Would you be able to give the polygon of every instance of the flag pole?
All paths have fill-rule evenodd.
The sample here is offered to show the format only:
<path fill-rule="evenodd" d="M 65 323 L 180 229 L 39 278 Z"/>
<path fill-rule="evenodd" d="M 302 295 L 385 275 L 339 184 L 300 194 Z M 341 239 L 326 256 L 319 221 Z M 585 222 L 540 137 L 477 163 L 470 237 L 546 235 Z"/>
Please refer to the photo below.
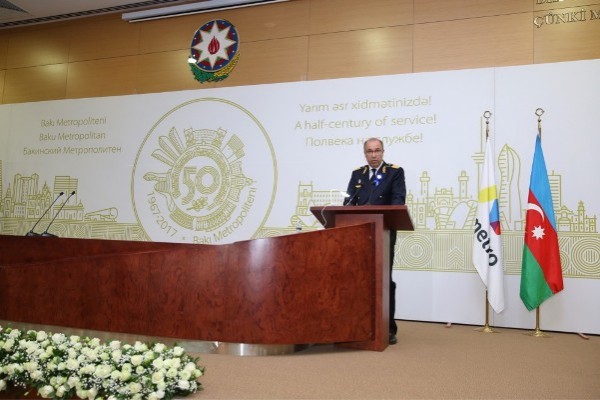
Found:
<path fill-rule="evenodd" d="M 545 338 L 549 338 L 552 336 L 541 331 L 540 326 L 540 310 L 539 305 L 536 309 L 536 325 L 535 330 L 527 333 L 526 334 L 530 336 L 537 337 Z"/>
<path fill-rule="evenodd" d="M 486 333 L 499 333 L 493 329 L 489 324 L 489 310 L 490 306 L 488 298 L 488 291 L 486 288 L 485 295 L 485 322 L 484 326 L 480 328 L 476 328 L 475 331 Z M 490 111 L 486 111 L 482 114 L 486 121 L 486 142 L 489 137 L 489 120 L 492 114 Z"/>
<path fill-rule="evenodd" d="M 487 295 L 488 291 L 486 289 L 485 308 L 485 323 L 483 327 L 478 328 L 474 329 L 476 331 L 486 333 L 498 333 L 500 332 L 494 330 L 489 324 L 489 310 L 490 306 L 489 301 Z"/>
<path fill-rule="evenodd" d="M 536 309 L 536 325 L 535 330 L 527 333 L 527 335 L 535 337 L 550 338 L 551 336 L 541 331 L 540 326 L 540 309 L 539 305 Z M 544 113 L 544 110 L 541 108 L 536 108 L 535 114 L 538 118 L 538 133 L 541 142 L 542 134 L 541 121 L 541 117 Z"/>

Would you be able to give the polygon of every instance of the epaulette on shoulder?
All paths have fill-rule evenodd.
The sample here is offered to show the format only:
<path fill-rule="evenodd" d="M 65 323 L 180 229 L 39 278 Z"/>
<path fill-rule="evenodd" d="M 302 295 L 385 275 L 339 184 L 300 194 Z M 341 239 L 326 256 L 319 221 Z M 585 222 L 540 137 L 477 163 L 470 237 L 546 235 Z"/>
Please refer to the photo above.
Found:
<path fill-rule="evenodd" d="M 357 171 L 362 169 L 366 169 L 367 167 L 367 165 L 363 165 L 365 166 L 361 166 L 355 169 L 354 171 Z"/>
<path fill-rule="evenodd" d="M 400 167 L 400 166 L 393 164 L 392 164 L 387 165 L 391 168 L 395 169 L 399 169 Z"/>

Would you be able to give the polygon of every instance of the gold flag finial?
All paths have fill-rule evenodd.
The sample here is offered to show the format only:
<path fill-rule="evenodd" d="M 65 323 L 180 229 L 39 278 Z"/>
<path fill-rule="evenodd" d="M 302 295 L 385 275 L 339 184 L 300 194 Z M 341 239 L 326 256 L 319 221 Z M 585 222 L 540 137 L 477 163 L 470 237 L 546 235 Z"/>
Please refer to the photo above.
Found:
<path fill-rule="evenodd" d="M 544 113 L 544 110 L 541 108 L 537 108 L 535 112 L 535 114 L 538 118 L 538 133 L 541 139 L 542 130 L 541 127 L 541 117 Z"/>
<path fill-rule="evenodd" d="M 492 114 L 490 111 L 485 111 L 483 114 L 483 116 L 486 120 L 486 139 L 490 138 L 489 137 L 489 120 Z"/>

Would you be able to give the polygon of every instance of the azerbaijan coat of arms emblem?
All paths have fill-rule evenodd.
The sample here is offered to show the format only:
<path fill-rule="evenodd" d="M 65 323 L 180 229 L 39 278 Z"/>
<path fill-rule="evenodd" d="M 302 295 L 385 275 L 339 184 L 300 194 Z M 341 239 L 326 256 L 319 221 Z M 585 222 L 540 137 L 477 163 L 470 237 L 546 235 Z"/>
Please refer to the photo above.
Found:
<path fill-rule="evenodd" d="M 227 20 L 216 19 L 208 22 L 201 26 L 195 33 L 191 43 L 189 64 L 196 80 L 202 83 L 207 82 L 223 80 L 229 75 L 237 63 L 239 56 L 239 38 L 236 28 Z"/>

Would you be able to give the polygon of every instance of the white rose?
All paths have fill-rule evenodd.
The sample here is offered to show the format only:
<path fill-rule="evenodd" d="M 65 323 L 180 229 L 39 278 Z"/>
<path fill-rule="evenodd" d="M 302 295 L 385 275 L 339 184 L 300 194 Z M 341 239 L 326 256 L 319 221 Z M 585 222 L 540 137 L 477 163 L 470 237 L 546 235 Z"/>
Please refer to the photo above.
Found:
<path fill-rule="evenodd" d="M 164 375 L 161 371 L 157 371 L 152 374 L 152 383 L 157 384 L 163 381 L 164 379 Z"/>
<path fill-rule="evenodd" d="M 162 353 L 166 348 L 166 346 L 165 345 L 161 343 L 156 343 L 158 344 L 155 344 L 153 349 L 155 352 Z"/>
<path fill-rule="evenodd" d="M 122 354 L 121 350 L 114 350 L 112 353 L 112 359 L 113 361 L 118 363 L 122 356 Z"/>
<path fill-rule="evenodd" d="M 97 394 L 97 389 L 92 387 L 87 392 L 87 398 L 90 400 L 94 400 L 96 398 Z"/>
<path fill-rule="evenodd" d="M 128 385 L 129 391 L 133 394 L 139 393 L 140 392 L 142 388 L 141 384 L 136 382 L 133 382 Z"/>
<path fill-rule="evenodd" d="M 174 378 L 178 376 L 178 370 L 175 368 L 171 368 L 167 370 L 167 372 L 166 376 L 169 378 Z"/>
<path fill-rule="evenodd" d="M 29 354 L 30 355 L 38 352 L 39 348 L 38 344 L 35 342 L 29 342 L 29 343 L 26 349 L 27 354 Z"/>
<path fill-rule="evenodd" d="M 2 347 L 4 350 L 9 351 L 11 350 L 14 344 L 14 340 L 15 339 L 9 338 Z"/>
<path fill-rule="evenodd" d="M 6 390 L 7 386 L 7 385 L 6 381 L 5 381 L 1 379 L 0 380 L 0 391 Z"/>
<path fill-rule="evenodd" d="M 94 375 L 102 379 L 106 378 L 111 375 L 112 369 L 109 365 L 100 364 L 102 365 L 99 365 L 95 368 Z"/>
<path fill-rule="evenodd" d="M 173 354 L 178 357 L 179 357 L 184 354 L 184 349 L 182 347 L 176 346 L 173 349 Z"/>
<path fill-rule="evenodd" d="M 164 364 L 164 362 L 162 358 L 160 357 L 156 359 L 152 362 L 152 365 L 157 369 L 159 369 L 163 368 Z"/>
<path fill-rule="evenodd" d="M 77 386 L 77 385 L 80 381 L 79 377 L 73 375 L 69 377 L 67 381 L 67 385 L 71 388 L 73 388 Z"/>
<path fill-rule="evenodd" d="M 98 355 L 97 351 L 89 348 L 84 348 L 83 350 L 82 348 L 82 353 L 91 361 L 96 361 L 98 357 Z"/>
<path fill-rule="evenodd" d="M 98 338 L 94 338 L 90 340 L 89 345 L 92 347 L 98 347 L 100 344 L 100 339 Z"/>
<path fill-rule="evenodd" d="M 52 335 L 52 341 L 57 344 L 59 344 L 63 343 L 66 339 L 65 335 L 60 333 L 56 333 Z"/>
<path fill-rule="evenodd" d="M 136 341 L 134 345 L 134 349 L 139 352 L 143 352 L 147 350 L 148 349 L 147 345 L 141 342 L 137 341 Z"/>
<path fill-rule="evenodd" d="M 56 395 L 59 397 L 63 397 L 67 391 L 67 388 L 65 386 L 61 386 L 56 389 Z"/>
<path fill-rule="evenodd" d="M 78 369 L 80 364 L 79 361 L 73 358 L 69 358 L 66 363 L 66 365 L 67 369 L 71 370 L 75 370 Z"/>
<path fill-rule="evenodd" d="M 179 376 L 182 380 L 186 380 L 186 381 L 190 379 L 191 377 L 191 372 L 186 370 L 182 370 L 184 371 L 179 372 Z"/>
<path fill-rule="evenodd" d="M 23 366 L 27 372 L 31 373 L 38 369 L 38 364 L 35 362 L 25 362 L 24 364 L 23 362 Z"/>
<path fill-rule="evenodd" d="M 36 340 L 41 342 L 42 341 L 46 340 L 48 336 L 46 332 L 42 331 L 38 331 L 36 335 Z"/>
<path fill-rule="evenodd" d="M 131 357 L 131 362 L 134 366 L 138 366 L 139 365 L 144 361 L 144 357 L 141 355 L 135 355 Z"/>
<path fill-rule="evenodd" d="M 179 380 L 177 384 L 179 389 L 183 390 L 187 390 L 190 388 L 190 384 L 188 380 Z"/>
<path fill-rule="evenodd" d="M 76 335 L 71 335 L 69 338 L 70 343 L 75 344 L 75 343 L 79 343 L 80 341 L 80 337 Z"/>
<path fill-rule="evenodd" d="M 53 387 L 49 385 L 46 385 L 39 389 L 38 388 L 38 393 L 41 397 L 46 398 L 50 398 L 53 393 L 54 393 L 54 389 Z"/>
<path fill-rule="evenodd" d="M 31 373 L 30 376 L 33 381 L 39 381 L 43 379 L 43 374 L 41 370 L 36 370 Z"/>
<path fill-rule="evenodd" d="M 121 370 L 120 380 L 124 382 L 127 381 L 131 378 L 131 372 L 129 371 L 124 371 L 126 370 L 122 371 Z"/>
<path fill-rule="evenodd" d="M 21 331 L 17 329 L 14 329 L 10 331 L 8 335 L 10 339 L 11 338 L 14 339 L 18 338 L 21 334 Z"/>
<path fill-rule="evenodd" d="M 160 399 L 164 398 L 165 394 L 164 392 L 159 390 L 159 391 L 154 392 L 150 393 L 149 398 L 150 399 Z"/>
<path fill-rule="evenodd" d="M 143 374 L 145 372 L 145 368 L 142 366 L 138 366 L 136 369 L 136 373 L 139 375 Z"/>
<path fill-rule="evenodd" d="M 13 363 L 5 366 L 5 371 L 10 375 L 16 374 L 23 371 L 23 367 L 22 366 L 18 364 Z"/>
<path fill-rule="evenodd" d="M 184 370 L 191 372 L 193 372 L 196 368 L 196 364 L 192 362 L 188 362 L 184 368 Z"/>
<path fill-rule="evenodd" d="M 121 372 L 117 370 L 113 370 L 110 375 L 111 379 L 114 380 L 121 380 L 122 373 Z"/>
<path fill-rule="evenodd" d="M 121 348 L 121 342 L 116 340 L 112 340 L 109 345 L 112 350 L 116 350 Z"/>
<path fill-rule="evenodd" d="M 86 365 L 79 370 L 80 374 L 84 374 L 89 375 L 94 373 L 95 371 L 95 366 L 91 364 L 87 365 Z"/>
<path fill-rule="evenodd" d="M 155 353 L 152 351 L 148 351 L 144 353 L 144 358 L 147 362 L 148 361 L 155 359 Z"/>

